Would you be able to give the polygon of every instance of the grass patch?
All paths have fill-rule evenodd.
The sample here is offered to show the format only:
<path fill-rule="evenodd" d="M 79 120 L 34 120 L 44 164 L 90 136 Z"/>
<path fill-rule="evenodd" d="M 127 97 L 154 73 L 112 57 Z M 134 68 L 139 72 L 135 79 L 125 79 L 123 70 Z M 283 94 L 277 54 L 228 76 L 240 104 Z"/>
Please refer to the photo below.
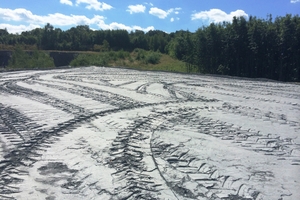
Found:
<path fill-rule="evenodd" d="M 70 66 L 76 67 L 83 66 L 96 66 L 119 67 L 124 67 L 141 70 L 171 71 L 172 72 L 196 72 L 196 69 L 188 69 L 187 65 L 183 62 L 171 57 L 171 56 L 158 52 L 148 51 L 141 49 L 136 49 L 131 52 L 121 50 L 119 51 L 91 52 L 75 52 L 79 54 L 71 61 Z M 18 47 L 14 52 L 12 57 L 9 63 L 9 69 L 41 69 L 54 68 L 54 64 L 53 60 L 46 51 L 40 51 L 26 52 Z"/>
<path fill-rule="evenodd" d="M 134 59 L 128 62 L 126 61 L 124 66 L 135 69 L 144 70 L 168 71 L 177 72 L 187 72 L 187 69 L 185 63 L 176 59 L 173 58 L 168 55 L 157 52 L 150 51 L 146 51 L 142 49 L 135 49 L 131 54 L 131 58 Z M 119 65 L 114 65 L 117 66 Z"/>
<path fill-rule="evenodd" d="M 167 71 L 178 72 L 187 72 L 186 64 L 183 62 L 173 58 L 168 55 L 159 53 L 159 52 L 148 51 L 141 49 L 136 49 L 130 53 L 130 56 L 123 60 L 118 60 L 113 62 L 111 61 L 108 66 L 115 67 L 113 66 L 122 67 L 122 66 L 134 69 L 145 70 Z"/>
<path fill-rule="evenodd" d="M 81 53 L 69 64 L 72 66 L 98 66 L 119 67 L 126 67 L 134 69 L 145 70 L 169 71 L 176 72 L 188 72 L 187 69 L 186 63 L 173 58 L 171 56 L 157 52 L 142 50 L 144 49 L 136 49 L 131 52 L 124 51 L 122 50 L 118 51 L 114 51 L 93 53 L 92 52 L 86 53 Z M 190 72 L 196 72 L 196 70 L 190 70 Z"/>

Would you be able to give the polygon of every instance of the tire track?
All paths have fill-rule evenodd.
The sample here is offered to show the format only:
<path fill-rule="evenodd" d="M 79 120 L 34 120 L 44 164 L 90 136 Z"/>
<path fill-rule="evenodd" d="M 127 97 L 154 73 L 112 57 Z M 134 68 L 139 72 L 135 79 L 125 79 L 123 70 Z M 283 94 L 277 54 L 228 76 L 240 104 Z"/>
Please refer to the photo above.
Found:
<path fill-rule="evenodd" d="M 19 86 L 15 83 L 13 82 L 9 82 L 4 85 L 1 89 L 7 93 L 14 95 L 20 96 L 39 102 L 43 104 L 50 105 L 53 107 L 57 108 L 60 110 L 76 115 L 82 115 L 80 114 L 85 113 L 89 114 L 90 112 L 81 107 L 75 105 L 57 98 L 48 95 L 44 93 L 25 88 Z"/>
<path fill-rule="evenodd" d="M 119 132 L 118 136 L 114 141 L 110 149 L 109 166 L 114 168 L 118 171 L 113 175 L 117 182 L 122 182 L 122 186 L 113 194 L 119 199 L 132 199 L 141 198 L 146 199 L 150 198 L 159 199 L 159 196 L 156 196 L 160 185 L 148 180 L 153 180 L 153 177 L 144 175 L 145 170 L 145 166 L 143 162 L 143 158 L 146 148 L 140 145 L 140 141 L 147 140 L 151 134 L 150 145 L 151 153 L 155 168 L 152 169 L 158 172 L 165 184 L 174 194 L 174 199 L 188 198 L 193 199 L 206 198 L 213 199 L 217 198 L 230 199 L 256 199 L 260 192 L 253 189 L 238 179 L 227 175 L 220 175 L 217 168 L 204 162 L 199 165 L 199 162 L 195 162 L 200 166 L 194 166 L 193 160 L 198 160 L 193 155 L 189 155 L 189 151 L 182 142 L 182 145 L 175 146 L 172 144 L 165 143 L 157 138 L 153 138 L 153 133 L 158 132 L 181 122 L 183 118 L 194 116 L 185 110 L 174 110 L 170 111 L 160 112 L 138 120 L 123 131 Z M 175 173 L 179 178 L 173 179 Z M 162 170 L 162 166 L 170 166 Z M 140 184 L 146 181 L 147 185 Z M 193 108 L 189 111 L 195 111 Z"/>
<path fill-rule="evenodd" d="M 249 129 L 243 129 L 242 127 L 238 127 L 233 124 L 229 124 L 221 121 L 199 115 L 195 115 L 195 111 L 191 111 L 182 116 L 177 119 L 177 123 L 181 122 L 180 123 L 197 128 L 198 132 L 218 138 L 222 140 L 227 140 L 237 144 L 243 148 L 260 153 L 267 155 L 273 155 L 280 156 L 280 158 L 284 158 L 288 159 L 294 157 L 291 164 L 298 165 L 297 157 L 299 156 L 298 151 L 300 144 L 294 142 L 293 138 L 273 136 L 269 134 L 264 135 L 259 132 L 261 131 L 256 131 Z M 207 108 L 199 107 L 198 109 L 199 111 L 207 109 Z M 293 153 L 294 149 L 296 151 Z"/>
<path fill-rule="evenodd" d="M 292 127 L 299 128 L 300 128 L 300 123 L 296 121 L 289 120 L 286 115 L 277 113 L 274 113 L 270 111 L 265 113 L 260 110 L 258 108 L 254 108 L 247 106 L 235 105 L 226 102 L 222 104 L 222 107 L 218 107 L 217 109 L 227 112 L 234 113 L 238 115 L 252 117 L 250 118 L 261 119 L 267 121 L 271 121 L 274 123 L 283 124 L 287 124 Z"/>
<path fill-rule="evenodd" d="M 275 99 L 272 99 L 274 100 L 268 98 L 256 97 L 255 94 L 248 95 L 250 94 L 248 92 L 247 95 L 240 94 L 239 95 L 240 91 L 236 90 L 232 93 L 222 92 L 225 91 L 231 91 L 227 89 L 221 90 L 222 89 L 218 86 L 211 86 L 207 87 L 206 85 L 193 84 L 185 83 L 185 84 L 187 87 L 178 86 L 174 86 L 178 91 L 195 90 L 198 92 L 203 92 L 203 91 L 208 93 L 220 95 L 235 97 L 240 99 L 241 98 L 247 100 L 252 100 L 268 102 L 277 104 L 278 105 L 283 105 L 281 104 L 287 105 L 291 105 L 298 109 L 300 105 L 298 103 L 288 102 L 283 102 L 279 100 Z M 194 88 L 188 88 L 188 85 L 189 86 L 198 86 L 198 88 L 192 87 Z M 213 88 L 217 89 L 219 91 L 213 90 L 209 90 L 210 87 Z"/>
<path fill-rule="evenodd" d="M 144 142 L 148 145 L 149 143 L 144 141 L 149 140 L 151 133 L 149 129 L 145 128 L 152 124 L 148 117 L 144 117 L 146 118 L 138 119 L 126 129 L 119 132 L 117 138 L 112 142 L 112 146 L 110 149 L 110 156 L 107 161 L 108 165 L 116 169 L 116 173 L 112 174 L 116 184 L 120 185 L 114 193 L 114 198 L 123 199 L 158 199 L 157 193 L 162 190 L 161 183 L 156 183 L 154 179 L 151 174 L 155 168 L 151 169 L 148 169 L 143 160 L 148 156 L 149 157 L 145 151 L 150 148 L 141 147 Z"/>
<path fill-rule="evenodd" d="M 37 123 L 32 122 L 32 120 L 26 117 L 16 110 L 9 107 L 7 107 L 0 103 L 0 133 L 3 156 L 8 153 L 19 145 L 29 140 L 36 134 L 41 130 L 41 125 L 35 124 Z"/>
<path fill-rule="evenodd" d="M 156 133 L 157 137 L 153 139 L 152 144 L 156 160 L 163 160 L 160 166 L 170 166 L 164 168 L 164 172 L 166 179 L 173 182 L 173 190 L 177 191 L 180 195 L 191 198 L 200 198 L 205 197 L 211 199 L 219 198 L 224 199 L 265 199 L 264 195 L 258 190 L 254 189 L 254 186 L 247 182 L 253 177 L 260 177 L 264 181 L 273 176 L 271 172 L 266 172 L 258 171 L 251 175 L 248 180 L 221 173 L 216 166 L 210 165 L 209 162 L 197 159 L 193 154 L 189 156 L 189 148 L 182 143 L 175 145 L 171 143 L 167 143 L 159 139 L 159 133 Z M 275 156 L 279 159 L 292 159 L 290 165 L 298 165 L 298 160 L 299 156 L 295 151 L 295 155 L 291 155 L 291 151 L 299 149 L 299 144 L 294 143 L 290 138 L 275 138 L 268 135 L 267 137 L 251 130 L 243 130 L 239 127 L 235 127 L 234 124 L 229 124 L 206 117 L 201 117 L 196 114 L 202 108 L 192 108 L 185 111 L 174 111 L 174 116 L 167 121 L 172 130 L 177 125 L 182 124 L 197 129 L 199 133 L 213 136 L 222 140 L 228 140 L 238 144 L 242 148 L 257 152 L 267 156 Z M 179 178 L 174 183 L 174 174 Z M 164 116 L 172 114 L 166 112 L 165 111 Z M 168 129 L 165 121 L 165 128 Z"/>
<path fill-rule="evenodd" d="M 189 127 L 191 121 L 199 121 L 195 116 L 197 109 L 193 108 L 185 108 L 187 109 L 182 109 L 165 112 L 162 113 L 164 117 L 169 116 L 168 120 L 164 124 L 164 125 L 157 130 L 156 137 L 153 137 L 151 141 L 151 146 L 155 160 L 160 160 L 160 165 L 163 171 L 161 173 L 171 189 L 183 198 L 198 199 L 204 198 L 211 199 L 256 199 L 260 192 L 252 189 L 252 186 L 246 184 L 243 180 L 220 173 L 217 167 L 209 164 L 207 161 L 199 160 L 196 155 L 189 155 L 190 150 L 188 146 L 185 146 L 185 142 L 182 142 L 177 145 L 171 143 L 167 143 L 160 139 L 159 132 L 160 130 L 169 129 L 168 127 L 174 128 L 174 126 L 186 123 Z M 192 139 L 188 139 L 189 142 Z"/>
<path fill-rule="evenodd" d="M 96 101 L 109 104 L 116 107 L 130 107 L 144 105 L 142 104 L 144 103 L 135 101 L 132 99 L 119 95 L 102 90 L 81 86 L 76 85 L 69 83 L 67 84 L 74 86 L 74 88 L 66 88 L 61 86 L 49 84 L 41 82 L 37 82 L 37 83 L 50 88 L 53 88 L 73 94 L 82 96 L 86 98 L 90 98 Z"/>
<path fill-rule="evenodd" d="M 47 198 L 128 199 L 279 199 L 298 197 L 295 191 L 297 184 L 289 180 L 289 176 L 279 176 L 281 183 L 270 186 L 278 179 L 278 170 L 267 162 L 266 167 L 248 165 L 252 158 L 242 158 L 241 162 L 228 166 L 230 155 L 226 155 L 218 160 L 212 156 L 223 151 L 237 155 L 232 149 L 270 161 L 280 162 L 280 166 L 297 170 L 300 163 L 300 147 L 299 140 L 288 133 L 267 133 L 261 126 L 271 121 L 276 125 L 284 125 L 282 130 L 287 131 L 293 129 L 295 133 L 299 130 L 299 122 L 291 119 L 295 116 L 274 109 L 267 112 L 248 105 L 242 106 L 228 100 L 222 101 L 223 96 L 231 96 L 242 101 L 271 102 L 277 105 L 288 105 L 293 108 L 297 108 L 298 104 L 292 104 L 299 96 L 291 94 L 297 89 L 290 88 L 287 93 L 278 96 L 292 99 L 286 102 L 268 97 L 263 88 L 257 92 L 251 90 L 252 81 L 241 88 L 237 80 L 233 83 L 226 79 L 225 84 L 221 86 L 214 82 L 222 79 L 216 79 L 182 76 L 183 81 L 175 82 L 170 74 L 144 73 L 129 70 L 98 68 L 73 69 L 62 72 L 58 70 L 52 72 L 54 79 L 40 78 L 47 73 L 24 76 L 20 79 L 6 80 L 0 86 L 0 93 L 24 97 L 59 109 L 74 114 L 74 119 L 63 121 L 53 128 L 43 129 L 31 119 L 23 115 L 17 110 L 0 103 L 0 139 L 3 159 L 0 156 L 0 199 L 15 199 L 21 191 L 20 186 L 33 168 L 40 175 L 33 181 L 52 187 L 53 191 L 62 192 L 63 197 L 40 188 L 35 189 L 42 193 L 47 193 Z M 64 137 L 66 144 L 68 140 L 67 134 L 80 127 L 87 127 L 95 118 L 106 118 L 103 123 L 108 125 L 118 135 L 110 141 L 105 141 L 106 146 L 95 150 L 93 145 L 88 145 L 83 135 L 72 147 L 79 148 L 77 152 L 86 155 L 76 159 L 76 163 L 61 161 L 40 162 L 43 155 Z M 98 112 L 94 112 L 58 98 L 17 85 L 20 80 L 30 84 L 38 84 L 104 103 L 112 105 L 116 108 Z M 156 85 L 152 88 L 155 94 L 149 93 L 156 103 L 147 103 L 127 97 L 116 89 L 143 79 L 149 82 L 136 89 L 147 96 L 147 87 L 152 84 L 163 84 L 165 102 L 156 90 L 161 87 Z M 258 122 L 258 127 L 247 129 L 238 123 L 218 115 L 239 117 Z M 110 169 L 112 181 L 109 188 L 102 184 L 96 184 L 101 181 L 97 175 L 102 168 Z M 208 152 L 200 146 L 209 147 L 211 141 L 217 141 L 221 148 L 207 157 Z M 218 100 L 202 95 L 203 91 L 221 96 Z M 86 166 L 84 156 L 90 156 L 95 166 Z M 123 81 L 118 86 L 109 82 L 117 80 Z M 94 89 L 91 83 L 106 87 Z M 74 150 L 65 150 L 65 154 L 72 152 L 77 156 Z M 252 94 L 240 92 L 244 88 Z M 123 110 L 122 119 L 117 117 Z M 55 85 L 55 80 L 63 84 Z M 109 91 L 108 87 L 114 88 L 113 92 Z M 95 134 L 100 131 L 95 126 Z M 271 86 L 272 91 L 280 92 Z M 261 87 L 258 83 L 252 87 Z M 181 87 L 177 83 L 186 85 Z M 259 93 L 259 97 L 252 96 Z M 271 187 L 274 191 L 266 189 Z M 288 184 L 292 183 L 292 188 Z"/>
<path fill-rule="evenodd" d="M 42 152 L 45 152 L 47 148 L 49 148 L 51 144 L 55 143 L 61 137 L 78 127 L 83 123 L 90 120 L 94 118 L 108 115 L 112 113 L 116 113 L 121 111 L 134 109 L 133 108 L 129 108 L 118 108 L 99 112 L 87 115 L 83 115 L 75 117 L 75 118 L 59 124 L 55 127 L 48 130 L 44 130 L 31 137 L 30 140 L 23 142 L 19 144 L 10 152 L 5 156 L 5 159 L 0 161 L 0 181 L 2 180 L 2 183 L 0 182 L 0 195 L 7 195 L 17 193 L 19 189 L 15 185 L 21 183 L 22 179 L 12 177 L 15 175 L 23 175 L 27 173 L 26 170 L 20 170 L 19 168 L 26 168 L 30 167 L 42 156 Z M 162 103 L 158 103 L 143 105 L 143 107 L 150 106 L 165 105 L 170 102 L 164 102 Z"/>

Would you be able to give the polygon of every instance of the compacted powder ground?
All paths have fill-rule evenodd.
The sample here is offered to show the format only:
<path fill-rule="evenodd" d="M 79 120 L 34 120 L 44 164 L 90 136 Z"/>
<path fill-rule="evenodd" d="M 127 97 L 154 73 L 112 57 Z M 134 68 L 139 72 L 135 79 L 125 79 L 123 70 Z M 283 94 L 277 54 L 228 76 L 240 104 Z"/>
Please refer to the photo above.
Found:
<path fill-rule="evenodd" d="M 267 199 L 300 199 L 300 85 L 262 80 L 157 72 L 149 72 L 115 68 L 87 67 L 86 68 L 0 73 L 0 199 L 58 199 L 100 199 Z"/>

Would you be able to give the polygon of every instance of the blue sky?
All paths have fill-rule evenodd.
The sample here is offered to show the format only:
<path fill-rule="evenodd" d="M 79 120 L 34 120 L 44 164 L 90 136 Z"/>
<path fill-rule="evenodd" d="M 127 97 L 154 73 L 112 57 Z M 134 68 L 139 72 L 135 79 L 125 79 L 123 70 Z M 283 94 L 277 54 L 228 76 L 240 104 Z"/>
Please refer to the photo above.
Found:
<path fill-rule="evenodd" d="M 0 29 L 6 28 L 11 33 L 19 33 L 39 27 L 44 27 L 46 23 L 50 23 L 56 28 L 60 28 L 64 30 L 80 25 L 88 25 L 92 29 L 124 29 L 131 31 L 136 29 L 145 31 L 154 30 L 161 30 L 167 32 L 173 32 L 177 30 L 189 30 L 193 32 L 200 27 L 208 25 L 212 22 L 231 21 L 233 16 L 240 16 L 249 17 L 250 15 L 265 19 L 268 14 L 272 14 L 274 19 L 277 16 L 284 16 L 287 14 L 300 15 L 300 0 L 149 0 L 128 0 L 124 1 L 120 0 L 49 0 L 45 1 L 39 0 L 0 0 Z"/>

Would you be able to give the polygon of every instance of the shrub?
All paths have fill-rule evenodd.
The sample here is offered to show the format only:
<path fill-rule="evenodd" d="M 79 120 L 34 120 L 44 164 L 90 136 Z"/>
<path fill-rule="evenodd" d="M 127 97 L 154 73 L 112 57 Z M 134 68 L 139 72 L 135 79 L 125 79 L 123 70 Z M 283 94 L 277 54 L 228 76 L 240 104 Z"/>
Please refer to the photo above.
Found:
<path fill-rule="evenodd" d="M 30 62 L 31 62 L 30 66 L 32 66 L 34 68 L 44 68 L 55 67 L 54 61 L 52 57 L 49 56 L 49 54 L 35 50 L 32 55 Z"/>
<path fill-rule="evenodd" d="M 145 51 L 141 49 L 135 49 L 135 52 L 137 52 L 137 55 L 136 60 L 144 60 L 145 58 Z"/>
<path fill-rule="evenodd" d="M 102 46 L 97 44 L 94 44 L 93 49 L 94 51 L 98 51 L 98 52 L 102 51 Z"/>
<path fill-rule="evenodd" d="M 19 47 L 17 47 L 13 53 L 11 59 L 10 58 L 8 67 L 10 68 L 19 69 L 35 69 L 44 68 L 55 67 L 55 65 L 53 59 L 47 53 L 36 50 L 34 52 L 30 53 L 28 53 L 24 51 Z"/>
<path fill-rule="evenodd" d="M 218 73 L 223 75 L 228 73 L 230 69 L 226 66 L 223 66 L 221 63 L 218 67 L 217 71 Z"/>
<path fill-rule="evenodd" d="M 129 62 L 132 63 L 135 61 L 133 59 L 130 55 L 129 60 Z"/>
<path fill-rule="evenodd" d="M 147 63 L 154 64 L 158 64 L 160 62 L 161 54 L 157 52 L 150 52 L 147 56 L 146 54 L 145 61 Z"/>
<path fill-rule="evenodd" d="M 89 65 L 89 61 L 88 60 L 87 55 L 81 54 L 79 55 L 75 58 L 75 59 L 70 62 L 70 66 L 87 66 Z"/>
<path fill-rule="evenodd" d="M 29 54 L 28 54 L 19 47 L 17 47 L 14 51 L 10 60 L 9 61 L 8 67 L 11 68 L 29 68 L 28 62 L 30 59 L 30 58 Z"/>
<path fill-rule="evenodd" d="M 126 59 L 124 58 L 129 57 L 130 54 L 128 54 L 130 53 L 123 50 L 121 50 L 117 52 L 117 57 L 120 59 Z"/>
<path fill-rule="evenodd" d="M 70 65 L 73 66 L 104 66 L 108 64 L 108 62 L 106 58 L 105 57 L 98 54 L 79 54 L 75 59 L 71 61 Z"/>
<path fill-rule="evenodd" d="M 112 58 L 115 57 L 116 57 L 116 55 L 114 51 L 109 51 L 108 54 L 108 56 Z"/>

